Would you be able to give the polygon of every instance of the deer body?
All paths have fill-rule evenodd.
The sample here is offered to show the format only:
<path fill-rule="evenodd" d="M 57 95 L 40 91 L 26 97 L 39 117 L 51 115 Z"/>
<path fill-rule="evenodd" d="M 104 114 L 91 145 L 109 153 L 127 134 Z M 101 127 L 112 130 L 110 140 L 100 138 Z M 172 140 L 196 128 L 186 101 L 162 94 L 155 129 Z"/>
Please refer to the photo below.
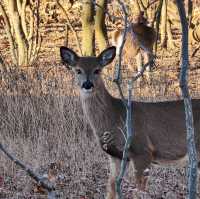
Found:
<path fill-rule="evenodd" d="M 153 155 L 152 162 L 158 164 L 162 163 L 167 164 L 174 161 L 183 158 L 187 153 L 186 135 L 184 106 L 183 101 L 171 101 L 169 102 L 156 102 L 152 103 L 148 102 L 133 102 L 134 112 L 134 124 L 135 134 L 130 151 L 130 155 L 142 154 L 142 150 L 145 154 L 148 151 Z M 118 149 L 115 154 L 116 158 L 122 157 L 122 153 L 125 142 L 123 135 L 121 131 L 126 129 L 125 128 L 126 110 L 121 100 L 112 97 L 103 86 L 98 92 L 95 97 L 87 98 L 81 97 L 82 105 L 84 113 L 100 143 L 103 144 L 102 141 L 105 132 L 111 132 L 113 150 Z M 192 101 L 193 106 L 194 122 L 196 130 L 200 129 L 200 100 L 194 99 Z M 198 152 L 200 152 L 200 131 L 195 132 L 198 142 L 196 144 L 198 148 Z"/>
<path fill-rule="evenodd" d="M 142 52 L 144 55 L 144 61 L 146 62 L 151 61 L 149 60 L 153 58 L 153 46 L 156 40 L 156 33 L 154 29 L 153 28 L 146 25 L 147 21 L 146 20 L 143 16 L 143 13 L 141 13 L 138 18 L 137 23 L 132 23 L 128 26 L 125 40 L 124 49 L 124 55 L 129 61 L 132 59 L 136 57 L 137 70 L 140 71 L 143 65 L 143 61 Z M 122 43 L 123 39 L 124 30 L 122 29 L 118 29 L 113 33 L 112 38 L 112 43 L 117 49 L 117 54 L 119 54 L 120 47 Z M 147 68 L 148 72 L 149 70 L 150 72 L 151 66 Z M 129 69 L 133 70 L 132 66 L 129 66 Z"/>
<path fill-rule="evenodd" d="M 107 199 L 115 199 L 115 179 L 118 174 L 122 157 L 125 140 L 123 133 L 125 131 L 126 109 L 124 106 L 122 101 L 110 95 L 106 88 L 100 75 L 100 70 L 114 59 L 115 53 L 115 48 L 113 47 L 109 48 L 101 53 L 98 57 L 78 57 L 74 52 L 69 49 L 62 47 L 61 50 L 61 55 L 64 62 L 70 64 L 75 74 L 80 92 L 81 101 L 84 114 L 90 125 L 102 149 L 110 155 L 111 169 L 111 174 L 109 182 L 109 189 Z M 172 163 L 181 164 L 184 166 L 182 161 L 187 154 L 186 141 L 185 117 L 183 101 L 172 101 L 149 103 L 132 101 L 134 114 L 133 120 L 134 128 L 134 137 L 130 147 L 128 159 L 134 163 L 136 180 L 140 188 L 144 188 L 146 179 L 143 175 L 145 169 L 149 167 L 152 164 L 164 164 L 168 165 Z M 192 100 L 193 108 L 195 132 L 195 138 L 198 155 L 198 159 L 200 162 L 200 100 Z"/>

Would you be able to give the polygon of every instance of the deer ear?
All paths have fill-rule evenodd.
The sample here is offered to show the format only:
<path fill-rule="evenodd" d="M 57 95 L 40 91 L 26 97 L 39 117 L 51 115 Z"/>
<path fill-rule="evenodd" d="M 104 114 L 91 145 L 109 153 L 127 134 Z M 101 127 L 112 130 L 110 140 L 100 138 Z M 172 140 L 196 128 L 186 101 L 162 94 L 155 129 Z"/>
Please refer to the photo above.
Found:
<path fill-rule="evenodd" d="M 60 54 L 63 62 L 70 65 L 71 66 L 75 66 L 77 63 L 79 59 L 79 57 L 75 52 L 70 49 L 66 47 L 61 47 L 60 50 Z"/>
<path fill-rule="evenodd" d="M 101 65 L 101 66 L 105 66 L 111 63 L 115 57 L 116 53 L 116 47 L 112 46 L 113 47 L 110 47 L 106 49 L 102 52 L 101 53 L 98 57 L 99 61 Z"/>

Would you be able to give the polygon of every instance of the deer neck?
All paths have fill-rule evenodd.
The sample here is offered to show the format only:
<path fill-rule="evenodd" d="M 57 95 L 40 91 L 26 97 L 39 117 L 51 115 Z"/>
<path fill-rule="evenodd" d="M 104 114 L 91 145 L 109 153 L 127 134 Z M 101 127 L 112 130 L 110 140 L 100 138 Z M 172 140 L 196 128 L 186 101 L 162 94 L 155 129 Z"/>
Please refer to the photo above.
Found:
<path fill-rule="evenodd" d="M 113 99 L 114 99 L 109 93 L 105 87 L 105 86 L 102 79 L 101 81 L 96 92 L 90 96 L 89 97 L 85 97 L 85 96 L 81 94 L 80 96 L 81 98 L 82 106 L 84 114 L 90 125 L 92 129 L 92 130 L 96 132 L 100 130 L 103 134 L 103 131 L 105 131 L 109 129 L 110 121 L 109 123 L 111 116 L 112 118 L 114 113 L 113 108 Z M 99 134 L 98 137 L 100 136 Z"/>

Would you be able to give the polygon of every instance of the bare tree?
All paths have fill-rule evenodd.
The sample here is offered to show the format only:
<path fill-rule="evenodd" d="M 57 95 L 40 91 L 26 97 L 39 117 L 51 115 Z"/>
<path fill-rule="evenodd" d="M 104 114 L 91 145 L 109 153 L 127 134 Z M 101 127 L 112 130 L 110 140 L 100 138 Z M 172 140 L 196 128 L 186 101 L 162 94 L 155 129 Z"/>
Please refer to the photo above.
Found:
<path fill-rule="evenodd" d="M 191 199 L 195 199 L 196 197 L 197 176 L 197 168 L 198 164 L 197 159 L 197 153 L 195 145 L 194 131 L 193 116 L 191 100 L 189 93 L 187 81 L 189 60 L 188 55 L 188 25 L 185 10 L 184 5 L 182 0 L 176 0 L 177 5 L 180 17 L 181 24 L 182 28 L 182 61 L 181 66 L 180 85 L 181 89 L 185 107 L 186 124 L 187 134 L 187 148 L 189 156 L 189 160 L 188 171 L 189 175 L 188 176 L 188 188 L 189 194 L 188 198 Z"/>
<path fill-rule="evenodd" d="M 36 3 L 31 3 L 31 1 L 25 0 L 5 0 L 2 2 L 0 2 L 0 11 L 2 14 L 4 21 L 5 30 L 9 41 L 12 60 L 15 65 L 22 66 L 26 66 L 34 62 L 35 59 L 37 58 L 41 43 L 41 38 L 38 31 L 39 25 L 39 9 L 38 9 L 40 1 L 34 2 Z"/>
<path fill-rule="evenodd" d="M 85 55 L 89 56 L 94 54 L 94 5 L 92 1 L 88 0 L 87 0 L 83 3 L 82 14 L 82 51 L 83 55 Z"/>
<path fill-rule="evenodd" d="M 163 0 L 162 8 L 161 13 L 162 11 L 161 20 L 161 29 L 160 27 L 161 35 L 161 44 L 162 46 L 166 46 L 167 39 L 166 37 L 167 21 L 167 0 Z"/>
<path fill-rule="evenodd" d="M 107 8 L 107 0 L 99 0 L 97 2 L 99 6 L 96 6 L 96 10 L 95 23 L 95 33 L 96 41 L 98 45 L 100 51 L 102 51 L 106 48 L 108 44 L 107 37 L 107 33 L 105 23 L 105 12 Z"/>

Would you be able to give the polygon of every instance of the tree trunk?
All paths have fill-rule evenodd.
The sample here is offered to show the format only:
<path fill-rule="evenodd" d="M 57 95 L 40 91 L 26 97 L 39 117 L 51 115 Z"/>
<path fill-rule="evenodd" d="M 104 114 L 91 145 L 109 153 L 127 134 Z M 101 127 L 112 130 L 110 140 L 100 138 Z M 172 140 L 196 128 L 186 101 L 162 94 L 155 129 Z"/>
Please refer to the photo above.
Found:
<path fill-rule="evenodd" d="M 167 0 L 163 0 L 162 8 L 161 13 L 161 28 L 160 26 L 161 34 L 161 46 L 166 47 L 167 41 L 167 36 L 166 38 L 167 34 L 166 36 L 167 30 L 166 32 L 167 26 Z"/>
<path fill-rule="evenodd" d="M 28 48 L 27 44 L 25 40 L 25 35 L 22 28 L 21 20 L 19 10 L 17 10 L 17 4 L 15 0 L 9 0 L 7 5 L 10 18 L 12 26 L 13 26 L 14 30 L 14 32 L 16 40 L 18 52 L 18 65 L 27 65 L 28 57 L 27 52 L 27 48 Z"/>
<path fill-rule="evenodd" d="M 98 5 L 100 5 L 96 7 L 95 25 L 95 33 L 96 41 L 98 45 L 100 51 L 103 51 L 107 46 L 108 45 L 107 34 L 105 22 L 105 12 L 107 8 L 107 0 L 101 0 L 97 1 Z"/>
<path fill-rule="evenodd" d="M 83 55 L 88 56 L 94 55 L 94 6 L 92 2 L 93 1 L 88 0 L 83 3 L 82 16 L 82 51 Z"/>
<path fill-rule="evenodd" d="M 11 25 L 9 19 L 3 6 L 0 1 L 0 11 L 3 17 L 5 25 L 5 29 L 7 37 L 8 37 L 8 41 L 10 45 L 10 52 L 12 60 L 14 65 L 18 65 L 18 61 L 17 56 L 15 45 L 14 39 L 11 31 Z"/>
<path fill-rule="evenodd" d="M 181 64 L 180 85 L 184 101 L 185 113 L 185 119 L 187 134 L 187 150 L 189 158 L 188 173 L 188 199 L 196 199 L 197 195 L 197 176 L 198 178 L 197 167 L 198 169 L 197 153 L 195 144 L 194 125 L 192 107 L 192 105 L 188 87 L 188 68 L 189 64 L 188 51 L 188 25 L 185 10 L 184 5 L 182 0 L 176 0 L 177 5 L 179 13 L 182 29 L 182 49 L 181 53 L 182 55 Z"/>
<path fill-rule="evenodd" d="M 15 65 L 20 66 L 28 66 L 30 63 L 31 65 L 38 55 L 41 43 L 41 39 L 39 35 L 39 31 L 38 30 L 39 26 L 38 24 L 39 20 L 38 7 L 39 9 L 40 0 L 32 4 L 27 0 L 10 0 L 8 1 L 4 0 L 4 4 L 0 2 L 0 11 L 2 15 L 5 22 L 5 28 L 7 36 L 9 41 L 12 61 Z"/>
<path fill-rule="evenodd" d="M 175 48 L 175 44 L 174 43 L 172 34 L 171 29 L 171 24 L 169 20 L 167 20 L 167 38 L 168 40 L 167 45 L 169 48 L 173 50 Z"/>

